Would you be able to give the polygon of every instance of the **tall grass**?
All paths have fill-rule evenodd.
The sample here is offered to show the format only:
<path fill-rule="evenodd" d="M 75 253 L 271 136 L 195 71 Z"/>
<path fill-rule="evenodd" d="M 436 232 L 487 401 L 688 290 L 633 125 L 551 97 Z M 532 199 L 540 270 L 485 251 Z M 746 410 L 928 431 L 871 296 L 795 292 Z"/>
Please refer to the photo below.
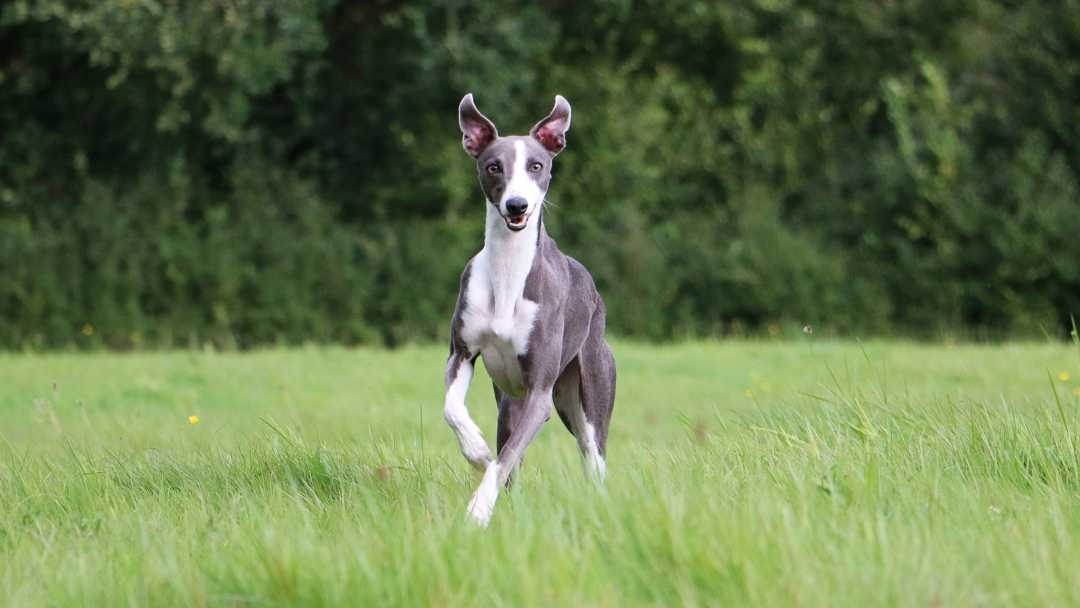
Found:
<path fill-rule="evenodd" d="M 587 482 L 571 439 L 557 422 L 547 426 L 529 452 L 515 487 L 500 499 L 491 527 L 481 532 L 466 521 L 463 508 L 478 479 L 460 457 L 440 414 L 442 349 L 269 351 L 245 355 L 200 354 L 0 356 L 0 597 L 9 605 L 729 605 L 1076 605 L 1080 598 L 1080 453 L 1077 449 L 1080 367 L 1076 349 L 1050 344 L 938 347 L 896 343 L 823 343 L 694 343 L 667 348 L 619 344 L 620 384 L 609 454 L 609 481 L 600 489 Z M 487 381 L 476 378 L 469 406 L 490 439 L 494 434 L 494 410 Z"/>

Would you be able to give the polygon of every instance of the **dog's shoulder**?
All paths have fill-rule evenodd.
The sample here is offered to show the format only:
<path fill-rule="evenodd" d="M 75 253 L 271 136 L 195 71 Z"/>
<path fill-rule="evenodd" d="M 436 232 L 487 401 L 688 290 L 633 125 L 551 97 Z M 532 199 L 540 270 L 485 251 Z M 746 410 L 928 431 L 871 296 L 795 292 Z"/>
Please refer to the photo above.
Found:
<path fill-rule="evenodd" d="M 586 288 L 592 291 L 596 290 L 594 279 L 584 264 L 571 256 L 566 256 L 571 285 L 572 284 L 578 289 Z"/>
<path fill-rule="evenodd" d="M 542 253 L 526 283 L 524 293 L 526 298 L 537 302 L 558 303 L 560 308 L 568 304 L 579 304 L 591 307 L 599 297 L 592 275 L 581 262 L 559 250 L 553 239 L 547 239 L 543 246 Z"/>

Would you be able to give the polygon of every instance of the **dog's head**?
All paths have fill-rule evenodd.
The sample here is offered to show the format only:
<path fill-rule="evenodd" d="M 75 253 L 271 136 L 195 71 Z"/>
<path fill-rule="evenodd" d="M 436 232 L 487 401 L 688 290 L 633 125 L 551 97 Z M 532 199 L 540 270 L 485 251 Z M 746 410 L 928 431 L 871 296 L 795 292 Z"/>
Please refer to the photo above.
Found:
<path fill-rule="evenodd" d="M 509 230 L 517 232 L 524 229 L 535 212 L 541 208 L 550 183 L 552 162 L 555 156 L 566 147 L 565 135 L 571 123 L 571 107 L 565 98 L 557 94 L 552 112 L 532 128 L 527 136 L 514 136 L 500 137 L 494 124 L 477 109 L 470 92 L 461 100 L 458 110 L 458 122 L 463 135 L 464 150 L 476 159 L 480 183 L 486 199 L 500 214 Z"/>

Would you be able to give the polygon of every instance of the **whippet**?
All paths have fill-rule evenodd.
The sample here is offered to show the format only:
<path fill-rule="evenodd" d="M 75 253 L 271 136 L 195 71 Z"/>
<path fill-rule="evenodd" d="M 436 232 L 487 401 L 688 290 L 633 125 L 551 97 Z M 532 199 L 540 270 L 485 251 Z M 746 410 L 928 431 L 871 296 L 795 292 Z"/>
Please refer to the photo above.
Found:
<path fill-rule="evenodd" d="M 468 515 L 483 527 L 489 522 L 501 487 L 509 481 L 524 452 L 554 408 L 580 447 L 588 474 L 602 482 L 605 472 L 605 449 L 615 392 L 615 361 L 605 338 L 605 307 L 592 278 L 581 263 L 563 254 L 545 230 L 542 215 L 554 157 L 565 148 L 572 108 L 563 96 L 556 96 L 554 109 L 525 136 L 500 137 L 494 124 L 477 110 L 470 92 L 459 103 L 458 116 L 465 151 L 475 159 L 486 210 L 485 245 L 465 266 L 451 326 L 450 352 L 445 375 L 444 417 L 455 433 L 464 457 L 485 475 L 468 505 Z M 470 416 L 464 400 L 479 356 L 493 382 L 498 411 L 497 454 L 494 458 L 478 426 Z"/>

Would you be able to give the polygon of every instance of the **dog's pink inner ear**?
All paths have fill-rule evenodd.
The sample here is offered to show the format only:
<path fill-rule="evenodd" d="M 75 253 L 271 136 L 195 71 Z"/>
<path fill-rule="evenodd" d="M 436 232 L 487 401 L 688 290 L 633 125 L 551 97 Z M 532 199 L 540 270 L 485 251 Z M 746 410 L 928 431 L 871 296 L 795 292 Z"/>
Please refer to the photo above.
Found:
<path fill-rule="evenodd" d="M 465 121 L 463 132 L 463 146 L 468 153 L 476 158 L 496 137 L 495 130 L 488 124 L 483 121 L 470 119 Z"/>
<path fill-rule="evenodd" d="M 567 121 L 562 118 L 557 118 L 548 121 L 540 125 L 534 130 L 533 135 L 546 149 L 553 153 L 561 152 L 566 146 L 565 132 L 566 132 Z"/>

